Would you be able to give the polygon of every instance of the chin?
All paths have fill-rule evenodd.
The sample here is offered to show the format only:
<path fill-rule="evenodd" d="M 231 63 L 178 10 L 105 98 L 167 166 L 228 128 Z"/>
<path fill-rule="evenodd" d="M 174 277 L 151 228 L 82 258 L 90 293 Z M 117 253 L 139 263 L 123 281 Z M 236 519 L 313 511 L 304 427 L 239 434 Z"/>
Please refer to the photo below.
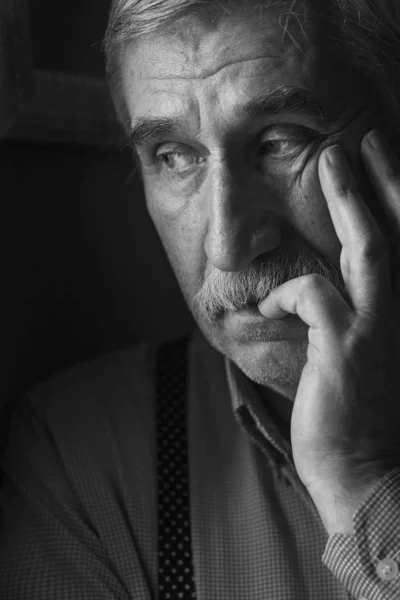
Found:
<path fill-rule="evenodd" d="M 238 336 L 235 331 L 231 332 L 220 323 L 216 323 L 212 325 L 199 324 L 201 330 L 206 338 L 213 347 L 234 362 L 238 367 L 250 380 L 259 385 L 271 388 L 286 395 L 295 396 L 302 372 L 306 363 L 308 342 L 307 330 L 306 326 L 301 333 L 296 323 L 296 335 L 282 335 L 282 327 L 280 322 L 273 322 L 277 325 L 269 327 L 267 332 L 256 329 L 246 329 L 246 335 Z"/>
<path fill-rule="evenodd" d="M 260 385 L 274 390 L 294 399 L 303 369 L 306 363 L 308 340 L 284 340 L 277 342 L 260 342 L 249 347 L 240 349 L 232 348 L 229 357 L 249 379 Z"/>

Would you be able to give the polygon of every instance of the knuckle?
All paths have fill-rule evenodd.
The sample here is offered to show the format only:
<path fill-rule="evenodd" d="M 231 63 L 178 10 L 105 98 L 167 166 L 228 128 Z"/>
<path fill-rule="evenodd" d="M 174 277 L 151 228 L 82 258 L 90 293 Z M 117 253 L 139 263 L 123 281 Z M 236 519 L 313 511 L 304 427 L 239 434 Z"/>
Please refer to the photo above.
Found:
<path fill-rule="evenodd" d="M 360 193 L 359 192 L 355 184 L 350 180 L 351 181 L 341 181 L 337 183 L 337 192 L 339 196 L 345 199 Z"/>
<path fill-rule="evenodd" d="M 386 240 L 381 235 L 379 237 L 364 244 L 361 248 L 361 252 L 360 252 L 362 260 L 369 262 L 379 262 L 386 259 L 388 255 L 388 246 Z"/>
<path fill-rule="evenodd" d="M 400 184 L 400 173 L 398 169 L 396 164 L 396 168 L 392 167 L 389 167 L 387 175 L 390 183 L 391 184 L 396 186 L 397 189 Z"/>
<path fill-rule="evenodd" d="M 397 170 L 396 172 L 392 170 L 387 176 L 386 192 L 387 194 L 396 196 L 398 195 L 400 187 L 400 174 Z"/>
<path fill-rule="evenodd" d="M 326 290 L 326 280 L 322 275 L 314 273 L 315 274 L 311 274 L 306 277 L 306 283 L 307 287 L 312 289 L 313 291 L 317 292 L 321 292 Z"/>

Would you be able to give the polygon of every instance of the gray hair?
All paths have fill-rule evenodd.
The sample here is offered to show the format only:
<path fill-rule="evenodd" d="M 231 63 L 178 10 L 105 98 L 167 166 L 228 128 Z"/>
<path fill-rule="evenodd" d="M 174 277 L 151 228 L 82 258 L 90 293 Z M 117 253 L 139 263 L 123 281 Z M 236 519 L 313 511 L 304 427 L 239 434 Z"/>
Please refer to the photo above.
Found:
<path fill-rule="evenodd" d="M 355 69 L 369 88 L 371 94 L 391 128 L 394 139 L 400 135 L 400 0 L 263 0 L 254 7 L 261 10 L 272 5 L 283 5 L 285 9 L 285 18 L 281 20 L 285 30 L 291 17 L 299 19 L 298 8 L 303 9 L 303 15 L 308 14 L 313 18 L 322 18 L 324 37 L 329 37 L 335 55 Z M 157 0 L 112 0 L 108 25 L 103 45 L 106 57 L 106 75 L 119 121 L 127 134 L 129 133 L 129 115 L 122 90 L 121 71 L 121 58 L 128 43 L 159 30 L 176 26 L 180 18 L 197 13 L 200 18 L 206 18 L 211 25 L 229 10 L 229 6 L 246 5 L 246 0 Z"/>

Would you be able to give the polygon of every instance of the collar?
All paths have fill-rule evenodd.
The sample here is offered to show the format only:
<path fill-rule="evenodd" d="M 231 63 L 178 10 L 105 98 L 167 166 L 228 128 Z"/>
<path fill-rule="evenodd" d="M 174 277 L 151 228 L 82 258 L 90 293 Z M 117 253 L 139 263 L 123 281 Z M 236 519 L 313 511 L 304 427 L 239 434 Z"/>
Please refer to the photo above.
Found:
<path fill-rule="evenodd" d="M 290 440 L 274 420 L 267 403 L 261 396 L 253 382 L 247 378 L 241 370 L 232 361 L 225 357 L 225 369 L 231 398 L 232 406 L 236 418 L 240 424 L 265 453 L 270 453 L 271 447 L 274 449 L 273 454 L 278 458 L 294 466 L 293 458 Z"/>

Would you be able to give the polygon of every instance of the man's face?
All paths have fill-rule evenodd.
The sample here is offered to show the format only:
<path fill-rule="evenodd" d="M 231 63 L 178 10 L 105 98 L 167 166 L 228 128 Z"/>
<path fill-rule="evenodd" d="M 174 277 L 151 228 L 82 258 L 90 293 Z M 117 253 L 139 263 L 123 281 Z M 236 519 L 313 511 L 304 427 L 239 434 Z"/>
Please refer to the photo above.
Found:
<path fill-rule="evenodd" d="M 147 205 L 188 304 L 204 334 L 216 348 L 231 358 L 254 381 L 288 395 L 293 395 L 306 359 L 307 327 L 296 317 L 291 316 L 281 321 L 268 321 L 256 309 L 261 296 L 284 279 L 313 271 L 317 257 L 339 270 L 340 247 L 320 185 L 317 169 L 318 159 L 323 149 L 335 143 L 341 143 L 358 178 L 364 186 L 359 156 L 360 139 L 372 124 L 363 95 L 354 75 L 336 62 L 306 23 L 289 26 L 285 36 L 279 21 L 281 10 L 271 8 L 265 11 L 263 19 L 250 8 L 247 16 L 233 14 L 212 28 L 193 18 L 188 18 L 174 34 L 157 32 L 128 47 L 123 62 L 124 91 L 133 125 L 137 124 L 139 117 L 179 119 L 174 131 L 159 126 L 155 136 L 137 145 Z M 262 96 L 269 96 L 263 110 L 244 111 L 242 107 Z M 160 297 L 160 309 L 168 320 L 167 310 Z M 287 259 L 285 264 L 278 252 L 282 250 Z M 310 259 L 296 261 L 297 254 Z M 325 117 L 318 116 L 319 106 Z M 228 310 L 227 297 L 232 301 Z"/>

